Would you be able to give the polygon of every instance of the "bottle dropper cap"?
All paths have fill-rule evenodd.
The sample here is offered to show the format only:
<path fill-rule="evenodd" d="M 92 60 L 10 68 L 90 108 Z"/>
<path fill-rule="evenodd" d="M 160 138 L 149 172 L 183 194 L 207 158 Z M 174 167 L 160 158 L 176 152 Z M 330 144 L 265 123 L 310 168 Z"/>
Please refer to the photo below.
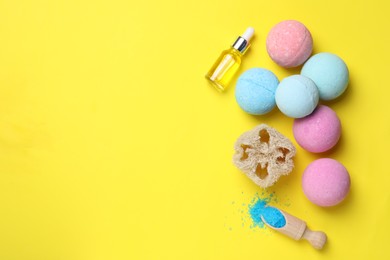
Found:
<path fill-rule="evenodd" d="M 245 39 L 248 42 L 250 42 L 250 39 L 253 37 L 254 33 L 254 28 L 250 27 L 249 26 L 241 37 Z"/>
<path fill-rule="evenodd" d="M 248 27 L 247 29 L 242 36 L 238 37 L 237 39 L 232 46 L 235 49 L 239 51 L 244 54 L 247 49 L 248 49 L 250 45 L 249 43 L 254 34 L 254 30 L 252 27 Z"/>

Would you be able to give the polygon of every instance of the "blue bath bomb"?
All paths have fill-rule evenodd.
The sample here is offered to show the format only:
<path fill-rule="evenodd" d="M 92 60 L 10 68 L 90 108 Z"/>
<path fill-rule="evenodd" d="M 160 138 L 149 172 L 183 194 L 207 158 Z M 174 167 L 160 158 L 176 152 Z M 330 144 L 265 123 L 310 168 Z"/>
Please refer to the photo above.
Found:
<path fill-rule="evenodd" d="M 314 82 L 310 79 L 304 76 L 300 75 L 294 75 L 286 78 L 282 80 L 277 89 L 275 95 L 276 103 L 281 112 L 290 117 L 295 118 L 301 118 L 311 114 L 316 107 L 318 103 L 319 99 L 319 93 L 317 88 Z"/>
<path fill-rule="evenodd" d="M 254 68 L 248 70 L 241 74 L 237 82 L 235 93 L 236 100 L 239 106 L 246 112 L 253 115 L 261 115 L 266 113 L 272 110 L 275 106 L 275 92 L 277 88 L 279 82 L 276 76 L 270 71 L 265 69 L 259 68 Z"/>
<path fill-rule="evenodd" d="M 305 76 L 313 80 L 318 88 L 319 92 L 320 99 L 325 100 L 332 100 L 340 96 L 344 92 L 347 87 L 349 80 L 349 72 L 347 67 L 345 63 L 341 58 L 336 55 L 329 53 L 320 53 L 311 57 L 304 65 L 301 71 L 301 75 Z"/>

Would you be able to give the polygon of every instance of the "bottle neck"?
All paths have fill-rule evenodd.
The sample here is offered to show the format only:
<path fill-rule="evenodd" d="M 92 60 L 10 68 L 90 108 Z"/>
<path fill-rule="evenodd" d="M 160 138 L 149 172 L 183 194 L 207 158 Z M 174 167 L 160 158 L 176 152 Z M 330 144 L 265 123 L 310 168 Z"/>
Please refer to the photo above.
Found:
<path fill-rule="evenodd" d="M 235 41 L 231 47 L 234 49 L 235 49 L 241 53 L 242 54 L 244 54 L 249 47 L 250 45 L 244 38 L 240 36 L 241 37 L 238 37 L 236 41 Z"/>

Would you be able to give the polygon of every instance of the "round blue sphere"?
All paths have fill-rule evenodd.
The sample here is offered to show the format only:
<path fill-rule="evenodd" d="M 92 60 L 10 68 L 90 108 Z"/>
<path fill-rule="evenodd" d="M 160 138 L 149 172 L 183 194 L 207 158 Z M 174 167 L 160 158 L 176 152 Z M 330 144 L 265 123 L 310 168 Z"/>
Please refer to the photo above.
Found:
<path fill-rule="evenodd" d="M 319 93 L 317 88 L 314 82 L 310 79 L 304 76 L 300 75 L 295 75 L 284 78 L 280 83 L 276 91 L 275 97 L 277 105 L 281 112 L 286 115 L 293 118 L 301 118 L 306 116 L 312 113 L 316 107 L 318 103 L 319 99 Z"/>
<path fill-rule="evenodd" d="M 266 69 L 258 68 L 252 68 L 242 73 L 238 79 L 236 86 L 235 93 L 236 100 L 239 106 L 246 112 L 253 115 L 261 115 L 271 111 L 276 105 L 275 100 L 275 92 L 277 88 L 279 82 L 277 78 L 274 73 Z"/>
<path fill-rule="evenodd" d="M 346 90 L 349 80 L 349 72 L 347 66 L 343 60 L 335 54 L 327 53 L 320 53 L 311 57 L 304 65 L 301 71 L 301 75 L 305 76 L 313 80 L 317 87 L 319 91 L 319 95 L 321 100 L 332 100 L 338 97 Z"/>

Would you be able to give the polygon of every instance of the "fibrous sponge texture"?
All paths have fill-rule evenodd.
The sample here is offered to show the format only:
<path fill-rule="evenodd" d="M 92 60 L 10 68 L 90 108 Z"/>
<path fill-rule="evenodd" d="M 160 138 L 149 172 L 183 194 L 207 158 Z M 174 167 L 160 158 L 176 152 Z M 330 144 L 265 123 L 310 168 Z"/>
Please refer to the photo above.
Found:
<path fill-rule="evenodd" d="M 261 124 L 253 129 L 242 134 L 237 140 L 234 146 L 235 152 L 233 159 L 233 163 L 253 181 L 258 185 L 264 188 L 271 186 L 283 175 L 288 175 L 292 170 L 294 166 L 293 158 L 297 152 L 290 140 L 273 128 L 265 124 Z"/>

